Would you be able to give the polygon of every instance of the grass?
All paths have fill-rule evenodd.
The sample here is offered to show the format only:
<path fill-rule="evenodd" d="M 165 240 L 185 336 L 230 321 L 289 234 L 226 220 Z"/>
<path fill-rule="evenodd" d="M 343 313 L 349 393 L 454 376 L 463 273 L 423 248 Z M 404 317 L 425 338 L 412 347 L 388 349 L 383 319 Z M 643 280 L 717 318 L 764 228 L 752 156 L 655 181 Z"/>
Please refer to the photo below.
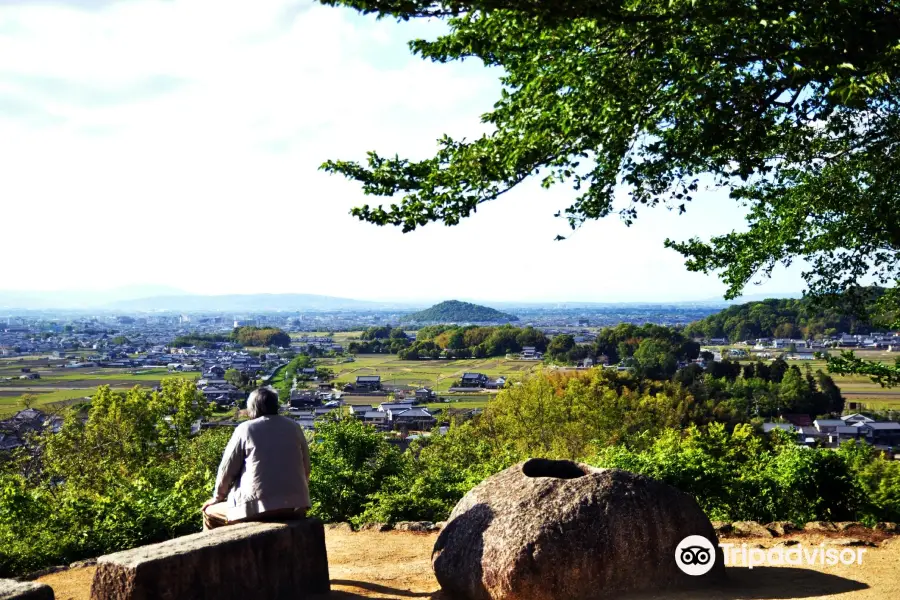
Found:
<path fill-rule="evenodd" d="M 89 390 L 58 390 L 46 391 L 36 390 L 29 392 L 22 392 L 34 394 L 37 398 L 33 406 L 35 408 L 40 408 L 52 403 L 82 398 L 89 395 Z M 19 396 L 11 397 L 4 397 L 0 396 L 0 418 L 8 417 L 22 409 Z"/>
<path fill-rule="evenodd" d="M 285 374 L 285 370 L 288 365 L 286 364 L 277 368 L 273 374 L 273 376 L 269 382 L 269 384 L 277 389 L 284 383 Z"/>
<path fill-rule="evenodd" d="M 15 380 L 0 383 L 0 417 L 4 417 L 21 409 L 20 400 L 23 394 L 32 394 L 38 397 L 33 407 L 38 408 L 57 402 L 91 396 L 100 385 L 109 385 L 115 389 L 126 390 L 136 386 L 150 388 L 158 384 L 163 378 L 176 376 L 196 380 L 201 375 L 195 372 L 181 373 L 169 373 L 167 369 L 146 369 L 136 371 L 132 369 L 65 369 L 60 363 L 48 365 L 47 359 L 18 362 L 12 364 L 0 362 L 0 377 L 18 377 L 21 367 L 27 367 L 42 377 L 37 380 Z"/>

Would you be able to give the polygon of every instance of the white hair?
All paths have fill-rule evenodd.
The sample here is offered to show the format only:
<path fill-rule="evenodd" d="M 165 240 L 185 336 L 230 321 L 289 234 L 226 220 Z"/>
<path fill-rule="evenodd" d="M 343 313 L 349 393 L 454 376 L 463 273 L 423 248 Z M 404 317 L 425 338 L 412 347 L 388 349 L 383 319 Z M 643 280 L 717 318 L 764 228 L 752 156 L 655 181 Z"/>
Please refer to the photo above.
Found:
<path fill-rule="evenodd" d="M 270 386 L 255 389 L 248 397 L 247 406 L 248 416 L 252 419 L 268 415 L 277 415 L 279 410 L 278 395 L 276 391 Z"/>

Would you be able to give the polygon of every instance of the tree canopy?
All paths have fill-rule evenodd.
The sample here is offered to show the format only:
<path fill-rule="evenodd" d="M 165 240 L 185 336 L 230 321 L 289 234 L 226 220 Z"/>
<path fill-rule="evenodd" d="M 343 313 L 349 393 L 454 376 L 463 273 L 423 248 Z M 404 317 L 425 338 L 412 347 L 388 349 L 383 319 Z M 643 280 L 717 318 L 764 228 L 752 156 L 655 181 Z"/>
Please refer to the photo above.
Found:
<path fill-rule="evenodd" d="M 388 200 L 355 208 L 351 213 L 364 221 L 412 230 L 433 221 L 454 225 L 531 177 L 539 177 L 544 185 L 569 184 L 575 191 L 572 205 L 557 214 L 571 227 L 615 213 L 614 192 L 623 185 L 632 201 L 618 212 L 630 224 L 641 207 L 662 205 L 683 213 L 702 185 L 723 189 L 748 210 L 746 231 L 665 243 L 685 256 L 688 270 L 719 273 L 733 298 L 751 281 L 801 257 L 811 265 L 804 275 L 813 293 L 826 294 L 854 287 L 868 274 L 885 283 L 897 280 L 900 227 L 898 163 L 900 76 L 900 3 L 895 0 L 728 0 L 568 0 L 560 3 L 525 0 L 424 1 L 418 0 L 320 0 L 323 4 L 347 6 L 362 12 L 405 20 L 420 17 L 444 17 L 450 31 L 434 40 L 412 40 L 411 51 L 425 59 L 443 63 L 472 57 L 499 70 L 502 89 L 493 110 L 480 117 L 492 130 L 476 139 L 440 138 L 435 155 L 419 161 L 370 152 L 366 163 L 329 159 L 322 168 L 359 182 L 365 194 Z"/>
<path fill-rule="evenodd" d="M 720 312 L 689 324 L 685 329 L 686 335 L 706 337 L 726 337 L 731 342 L 763 337 L 772 337 L 796 339 L 843 333 L 858 334 L 870 333 L 873 329 L 868 322 L 859 320 L 850 309 L 838 303 L 827 306 L 818 305 L 807 298 L 799 299 L 773 299 L 730 306 Z M 876 288 L 871 290 L 871 297 L 866 301 L 870 310 L 883 291 Z"/>
<path fill-rule="evenodd" d="M 505 313 L 489 307 L 455 300 L 449 300 L 437 304 L 427 309 L 406 315 L 401 319 L 405 322 L 416 322 L 425 323 L 429 322 L 446 323 L 509 322 L 518 321 L 518 317 L 509 313 Z"/>
<path fill-rule="evenodd" d="M 246 326 L 237 328 L 233 331 L 232 338 L 244 346 L 270 346 L 289 347 L 291 343 L 290 336 L 282 330 L 278 328 L 263 328 L 251 326 Z"/>

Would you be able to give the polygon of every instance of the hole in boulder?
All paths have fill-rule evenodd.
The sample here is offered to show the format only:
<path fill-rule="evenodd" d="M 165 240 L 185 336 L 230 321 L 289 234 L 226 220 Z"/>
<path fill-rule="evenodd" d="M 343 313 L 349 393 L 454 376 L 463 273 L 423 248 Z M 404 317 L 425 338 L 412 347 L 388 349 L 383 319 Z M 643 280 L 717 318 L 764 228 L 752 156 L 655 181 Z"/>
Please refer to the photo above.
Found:
<path fill-rule="evenodd" d="M 564 460 L 536 459 L 526 461 L 522 469 L 524 474 L 528 477 L 550 477 L 564 479 L 572 479 L 585 476 L 586 474 L 575 462 Z"/>

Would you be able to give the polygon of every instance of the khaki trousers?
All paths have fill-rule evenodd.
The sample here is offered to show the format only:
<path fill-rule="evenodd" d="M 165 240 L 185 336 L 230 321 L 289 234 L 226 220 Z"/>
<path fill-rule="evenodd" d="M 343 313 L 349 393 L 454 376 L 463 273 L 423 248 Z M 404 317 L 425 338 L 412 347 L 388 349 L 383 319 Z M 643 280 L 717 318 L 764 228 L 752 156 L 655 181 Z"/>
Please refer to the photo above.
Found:
<path fill-rule="evenodd" d="M 234 520 L 229 521 L 227 517 L 228 502 L 222 502 L 220 503 L 212 504 L 202 511 L 203 517 L 203 530 L 206 531 L 228 525 L 244 522 L 255 522 L 278 521 L 305 518 L 308 508 L 284 509 L 270 511 L 242 519 Z"/>

